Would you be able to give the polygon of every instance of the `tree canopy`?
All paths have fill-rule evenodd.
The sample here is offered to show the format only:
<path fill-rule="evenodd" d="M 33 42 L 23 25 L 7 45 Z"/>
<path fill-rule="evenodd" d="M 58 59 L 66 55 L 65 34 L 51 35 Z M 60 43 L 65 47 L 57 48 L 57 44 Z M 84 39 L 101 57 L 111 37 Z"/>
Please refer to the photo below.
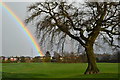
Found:
<path fill-rule="evenodd" d="M 119 35 L 120 33 L 118 29 L 119 19 L 119 10 L 120 6 L 119 3 L 111 2 L 113 3 L 99 3 L 95 2 L 82 4 L 77 4 L 77 6 L 76 7 L 76 3 L 58 2 L 42 2 L 44 3 L 39 2 L 41 3 L 37 3 L 30 5 L 28 11 L 32 13 L 31 14 L 26 20 L 26 23 L 36 20 L 36 24 L 37 28 L 36 29 L 37 37 L 40 38 L 42 34 L 41 42 L 42 44 L 46 37 L 50 38 L 51 38 L 51 43 L 56 40 L 56 36 L 59 35 L 59 41 L 60 43 L 64 42 L 67 35 L 73 39 L 77 40 L 78 41 L 84 46 L 86 41 L 91 37 L 92 40 L 94 41 L 92 37 L 90 36 L 93 36 L 95 31 L 95 28 L 99 22 L 101 22 L 100 33 L 99 35 L 102 35 L 105 40 L 110 44 L 118 47 L 117 45 L 113 44 L 114 40 L 115 40 L 113 36 L 114 35 Z M 103 21 L 100 21 L 101 20 Z M 46 36 L 47 34 L 47 37 Z"/>

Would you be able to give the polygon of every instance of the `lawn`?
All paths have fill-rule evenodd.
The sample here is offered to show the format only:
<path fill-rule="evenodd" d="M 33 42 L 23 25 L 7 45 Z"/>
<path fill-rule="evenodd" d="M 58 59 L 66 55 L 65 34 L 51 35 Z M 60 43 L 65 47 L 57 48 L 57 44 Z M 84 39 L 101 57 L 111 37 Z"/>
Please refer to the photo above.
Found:
<path fill-rule="evenodd" d="M 87 66 L 87 64 L 85 63 L 3 63 L 2 66 L 2 77 L 5 78 L 117 78 L 118 76 L 118 63 L 97 63 L 98 66 L 100 70 L 100 73 L 98 74 L 85 75 L 82 73 L 84 73 Z"/>

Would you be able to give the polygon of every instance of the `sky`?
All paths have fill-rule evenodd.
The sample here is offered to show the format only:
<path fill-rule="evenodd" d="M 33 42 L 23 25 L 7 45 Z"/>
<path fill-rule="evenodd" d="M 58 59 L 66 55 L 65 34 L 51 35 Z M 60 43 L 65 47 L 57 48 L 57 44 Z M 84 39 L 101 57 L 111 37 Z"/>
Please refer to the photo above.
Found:
<path fill-rule="evenodd" d="M 2 45 L 1 48 L 2 46 L 2 55 L 5 56 L 39 56 L 39 55 L 36 51 L 34 47 L 33 47 L 31 42 L 28 38 L 20 28 L 20 27 L 11 15 L 7 12 L 6 11 L 3 7 L 2 10 L 2 41 L 0 41 Z M 24 22 L 25 18 L 27 18 L 27 7 L 34 2 L 7 2 L 5 3 L 8 7 L 9 6 L 10 9 Z M 27 27 L 33 35 L 34 37 L 35 35 L 35 28 L 33 24 L 29 24 L 28 26 L 27 24 Z M 72 51 L 73 49 L 73 47 L 69 44 L 72 42 L 68 42 L 68 45 L 65 45 L 70 47 L 67 47 L 66 51 Z M 50 46 L 46 45 L 46 47 L 40 46 L 42 51 L 43 51 L 44 54 L 46 52 L 44 51 L 48 51 L 46 50 L 50 48 L 47 48 Z"/>
<path fill-rule="evenodd" d="M 28 55 L 34 56 L 39 54 L 37 53 L 32 45 L 32 44 L 28 38 L 20 28 L 20 27 L 14 19 L 9 13 L 8 14 L 4 8 L 2 10 L 2 27 L 3 25 L 2 30 L 2 55 L 7 56 L 30 56 Z M 27 6 L 31 3 L 25 2 L 7 2 L 6 5 L 9 6 L 12 11 L 24 22 L 25 19 L 27 15 Z M 34 36 L 34 33 L 33 28 L 29 28 L 31 27 L 30 25 L 26 27 L 28 27 L 28 28 L 33 34 Z"/>
<path fill-rule="evenodd" d="M 28 38 L 20 28 L 14 19 L 9 13 L 8 14 L 4 8 L 1 9 L 0 7 L 0 11 L 2 15 L 0 15 L 0 21 L 2 21 L 2 25 L 0 25 L 0 46 L 1 44 L 0 49 L 0 55 L 7 56 L 37 56 L 39 55 L 36 51 L 32 45 L 31 41 Z M 6 2 L 6 5 L 9 6 L 10 9 L 24 22 L 25 18 L 27 18 L 28 13 L 27 12 L 27 7 L 32 3 L 34 2 Z M 28 25 L 27 26 L 27 27 L 33 35 L 34 37 L 35 35 L 35 29 L 34 25 L 30 24 Z M 72 43 L 70 42 L 67 43 L 69 44 L 65 46 L 67 47 L 66 50 L 68 51 L 72 51 L 74 47 L 71 46 Z M 47 48 L 46 48 L 42 46 L 40 46 L 43 52 L 45 52 Z M 107 50 L 109 49 L 104 45 L 102 46 L 106 47 L 105 51 L 111 52 L 111 50 Z M 102 49 L 100 52 L 99 50 L 99 53 L 103 53 Z M 47 47 L 47 45 L 45 46 Z"/>

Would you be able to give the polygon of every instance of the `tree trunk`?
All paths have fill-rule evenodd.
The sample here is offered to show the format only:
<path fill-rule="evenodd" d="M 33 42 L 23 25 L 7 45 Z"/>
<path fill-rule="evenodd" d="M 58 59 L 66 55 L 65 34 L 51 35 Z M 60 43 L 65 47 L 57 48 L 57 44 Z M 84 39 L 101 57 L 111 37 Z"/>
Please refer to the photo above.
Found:
<path fill-rule="evenodd" d="M 95 55 L 94 54 L 93 45 L 89 45 L 89 46 L 85 48 L 85 49 L 87 56 L 88 62 L 88 66 L 85 72 L 85 74 L 95 74 L 99 73 L 99 69 L 97 68 Z"/>

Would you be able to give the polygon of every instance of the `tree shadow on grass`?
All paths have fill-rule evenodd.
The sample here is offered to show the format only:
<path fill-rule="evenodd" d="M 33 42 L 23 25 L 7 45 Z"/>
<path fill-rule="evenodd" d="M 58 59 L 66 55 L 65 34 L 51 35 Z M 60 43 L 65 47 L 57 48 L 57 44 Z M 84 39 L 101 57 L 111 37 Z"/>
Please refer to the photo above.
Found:
<path fill-rule="evenodd" d="M 9 73 L 3 72 L 2 74 L 2 78 L 44 78 L 49 76 L 46 74 L 41 74 L 37 73 L 39 74 L 33 73 Z"/>
<path fill-rule="evenodd" d="M 119 76 L 117 75 L 120 75 L 120 74 L 114 73 L 101 73 L 97 74 L 93 74 L 83 75 L 85 74 L 81 75 L 76 75 L 70 77 L 72 78 L 118 78 Z"/>
<path fill-rule="evenodd" d="M 3 79 L 1 80 L 120 80 L 118 78 L 118 74 L 116 73 L 105 73 L 95 74 L 83 75 L 85 74 L 81 75 L 71 75 L 67 77 L 63 78 L 51 78 L 51 76 L 46 74 L 41 74 L 37 73 L 39 74 L 33 73 L 8 73 L 4 72 L 2 73 L 2 77 Z M 14 79 L 11 79 L 12 78 Z"/>

